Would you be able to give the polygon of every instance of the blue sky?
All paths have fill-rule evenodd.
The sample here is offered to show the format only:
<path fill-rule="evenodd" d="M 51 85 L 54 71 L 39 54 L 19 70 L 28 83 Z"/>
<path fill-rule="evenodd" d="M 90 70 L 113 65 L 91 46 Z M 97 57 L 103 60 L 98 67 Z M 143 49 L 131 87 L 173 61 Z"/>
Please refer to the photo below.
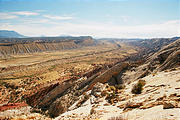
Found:
<path fill-rule="evenodd" d="M 0 0 L 0 29 L 10 30 L 14 30 L 24 35 L 29 36 L 39 36 L 43 35 L 48 36 L 71 35 L 77 36 L 82 35 L 90 35 L 94 37 L 107 37 L 130 38 L 136 38 L 141 37 L 141 38 L 164 37 L 171 37 L 180 35 L 180 0 Z"/>

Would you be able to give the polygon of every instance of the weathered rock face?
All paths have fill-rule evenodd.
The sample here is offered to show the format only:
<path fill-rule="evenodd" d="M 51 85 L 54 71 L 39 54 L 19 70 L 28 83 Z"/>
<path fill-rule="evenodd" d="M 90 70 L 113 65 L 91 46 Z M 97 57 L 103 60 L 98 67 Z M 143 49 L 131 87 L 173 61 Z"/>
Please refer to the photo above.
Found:
<path fill-rule="evenodd" d="M 82 93 L 82 92 L 81 88 L 79 91 L 78 88 L 79 90 L 79 85 L 84 79 L 85 81 L 85 78 L 81 78 L 83 79 L 80 79 L 72 84 L 70 85 L 72 86 L 67 89 L 63 89 L 63 93 L 61 95 L 57 95 L 56 98 L 50 100 L 54 102 L 51 102 L 51 105 L 50 103 L 48 109 L 47 107 L 48 113 L 51 117 L 55 117 L 67 111 L 69 107 L 75 103 L 79 98 L 79 97 Z M 46 105 L 46 103 L 43 104 Z"/>
<path fill-rule="evenodd" d="M 53 97 L 49 97 L 51 96 L 56 96 L 57 99 L 48 106 L 50 106 L 48 109 L 50 116 L 55 117 L 67 111 L 67 109 L 79 99 L 79 95 L 83 94 L 88 90 L 92 89 L 91 95 L 92 94 L 97 97 L 101 96 L 102 91 L 105 89 L 105 85 L 101 84 L 102 83 L 107 83 L 111 84 L 111 82 L 114 83 L 114 81 L 110 81 L 113 80 L 110 78 L 114 77 L 118 78 L 118 76 L 123 70 L 127 68 L 129 64 L 127 63 L 121 63 L 123 64 L 118 64 L 106 71 L 101 75 L 99 76 L 95 76 L 90 79 L 84 80 L 77 82 L 74 84 L 68 89 L 62 93 L 61 97 L 58 97 L 56 93 L 55 95 L 54 92 L 49 92 L 53 94 L 51 95 L 47 95 L 45 100 Z M 49 103 L 47 101 L 41 103 L 45 104 Z M 120 82 L 116 81 L 115 82 L 115 84 L 118 84 Z M 84 86 L 82 89 L 82 82 Z M 86 84 L 86 83 L 90 83 L 91 84 Z M 55 91 L 57 90 L 53 90 L 51 91 Z M 40 105 L 41 106 L 42 104 L 40 104 Z M 60 85 L 59 87 L 61 87 Z M 61 89 L 60 91 L 62 91 Z M 57 93 L 59 93 L 58 91 Z"/>
<path fill-rule="evenodd" d="M 62 83 L 57 86 L 45 95 L 39 102 L 38 106 L 42 108 L 45 108 L 49 106 L 53 101 L 54 100 L 59 96 L 61 96 L 62 93 L 66 91 L 64 90 L 66 90 L 72 86 L 72 83 L 70 82 L 66 82 Z"/>
<path fill-rule="evenodd" d="M 55 117 L 62 113 L 66 112 L 68 108 L 78 100 L 78 98 L 81 94 L 82 90 L 78 90 L 79 88 L 79 84 L 87 78 L 81 78 L 83 79 L 75 80 L 70 80 L 60 83 L 54 84 L 56 85 L 51 85 L 42 89 L 42 90 L 27 98 L 27 103 L 32 106 L 32 107 L 42 109 L 40 110 L 47 111 L 48 109 L 48 113 L 51 117 Z"/>
<path fill-rule="evenodd" d="M 179 39 L 175 41 L 166 46 L 163 46 L 162 49 L 150 56 L 146 58 L 147 61 L 141 66 L 140 66 L 135 69 L 134 70 L 136 75 L 134 75 L 134 80 L 136 80 L 140 78 L 142 78 L 150 74 L 151 73 L 156 73 L 158 71 L 163 71 L 169 69 L 175 68 L 179 66 L 180 66 L 180 39 Z"/>
<path fill-rule="evenodd" d="M 45 97 L 50 91 L 54 89 L 58 86 L 59 86 L 59 83 L 55 83 L 57 84 L 53 84 L 43 88 L 39 91 L 26 99 L 26 102 L 30 105 L 35 107 L 40 103 L 38 102 L 42 101 L 43 97 Z"/>
<path fill-rule="evenodd" d="M 67 111 L 68 109 L 72 104 L 69 103 L 73 103 L 76 101 L 72 102 L 71 100 L 68 96 L 64 96 L 58 99 L 50 105 L 49 109 L 48 110 L 48 114 L 52 117 L 56 117 L 61 114 Z"/>
<path fill-rule="evenodd" d="M 160 67 L 159 70 L 161 71 L 175 67 L 179 65 L 180 65 L 180 50 L 177 51 L 173 52 L 172 52 Z"/>
<path fill-rule="evenodd" d="M 114 66 L 100 75 L 95 78 L 90 84 L 88 87 L 88 89 L 92 89 L 92 88 L 94 85 L 95 84 L 98 82 L 103 83 L 109 83 L 111 85 L 120 84 L 124 82 L 122 81 L 120 76 L 124 69 L 125 70 L 129 65 L 130 64 L 123 62 L 125 63 L 121 63 Z"/>
<path fill-rule="evenodd" d="M 163 47 L 170 44 L 171 43 L 179 39 L 179 37 L 175 37 L 171 38 L 161 38 L 147 39 L 143 39 L 138 41 L 134 41 L 128 42 L 132 45 L 134 45 L 139 47 L 145 50 L 141 51 L 141 54 L 143 54 L 139 56 L 141 56 L 140 58 L 143 58 L 141 57 L 144 56 L 146 57 L 149 56 L 151 57 L 152 54 L 159 51 Z"/>
<path fill-rule="evenodd" d="M 180 39 L 179 39 L 174 42 L 164 47 L 158 52 L 153 55 L 149 60 L 149 67 L 151 68 L 155 68 L 160 71 L 162 71 L 170 68 L 177 67 L 179 64 L 180 66 Z"/>

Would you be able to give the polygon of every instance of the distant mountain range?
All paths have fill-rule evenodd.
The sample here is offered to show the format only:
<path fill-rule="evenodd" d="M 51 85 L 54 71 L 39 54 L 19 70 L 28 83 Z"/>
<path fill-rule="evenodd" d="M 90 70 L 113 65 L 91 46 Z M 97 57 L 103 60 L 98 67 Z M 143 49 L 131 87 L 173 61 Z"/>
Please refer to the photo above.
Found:
<path fill-rule="evenodd" d="M 79 48 L 85 46 L 91 46 L 96 44 L 93 38 L 89 36 L 82 36 L 78 37 L 37 37 L 19 38 L 0 38 L 0 58 L 3 57 L 5 57 L 14 54 L 23 54 L 41 52 L 52 51 L 56 51 L 68 49 L 74 49 Z"/>
<path fill-rule="evenodd" d="M 0 30 L 0 38 L 25 38 L 26 36 L 20 34 L 14 31 L 2 30 Z"/>

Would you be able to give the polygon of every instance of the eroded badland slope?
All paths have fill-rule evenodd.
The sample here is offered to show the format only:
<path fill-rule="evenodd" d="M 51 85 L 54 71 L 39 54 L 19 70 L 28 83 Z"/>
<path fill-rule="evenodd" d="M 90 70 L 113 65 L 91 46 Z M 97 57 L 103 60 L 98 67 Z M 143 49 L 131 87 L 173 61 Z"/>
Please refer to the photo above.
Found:
<path fill-rule="evenodd" d="M 55 51 L 67 49 L 73 49 L 85 46 L 91 46 L 95 44 L 95 43 L 92 37 L 87 36 L 84 36 L 80 37 L 57 37 L 33 38 L 0 38 L 0 56 L 3 58 L 7 57 L 11 55 L 22 54 L 33 53 L 49 51 Z"/>

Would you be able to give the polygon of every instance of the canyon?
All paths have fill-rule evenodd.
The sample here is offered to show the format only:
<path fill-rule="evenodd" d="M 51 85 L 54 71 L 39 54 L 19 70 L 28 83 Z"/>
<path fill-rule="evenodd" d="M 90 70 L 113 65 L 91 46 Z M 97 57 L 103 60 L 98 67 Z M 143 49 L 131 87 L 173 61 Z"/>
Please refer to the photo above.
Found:
<path fill-rule="evenodd" d="M 0 52 L 1 56 L 0 63 L 0 81 L 1 85 L 0 91 L 1 95 L 0 102 L 0 119 L 10 119 L 14 120 L 21 119 L 54 119 L 58 120 L 65 119 L 85 119 L 89 120 L 94 119 L 109 120 L 113 119 L 132 120 L 137 119 L 142 120 L 147 119 L 156 119 L 160 120 L 169 119 L 180 119 L 180 105 L 179 96 L 180 90 L 179 86 L 180 74 L 180 37 L 168 38 L 140 39 L 128 39 L 124 40 L 120 39 L 94 39 L 89 36 L 82 36 L 78 37 L 68 37 L 22 38 L 0 38 Z"/>

